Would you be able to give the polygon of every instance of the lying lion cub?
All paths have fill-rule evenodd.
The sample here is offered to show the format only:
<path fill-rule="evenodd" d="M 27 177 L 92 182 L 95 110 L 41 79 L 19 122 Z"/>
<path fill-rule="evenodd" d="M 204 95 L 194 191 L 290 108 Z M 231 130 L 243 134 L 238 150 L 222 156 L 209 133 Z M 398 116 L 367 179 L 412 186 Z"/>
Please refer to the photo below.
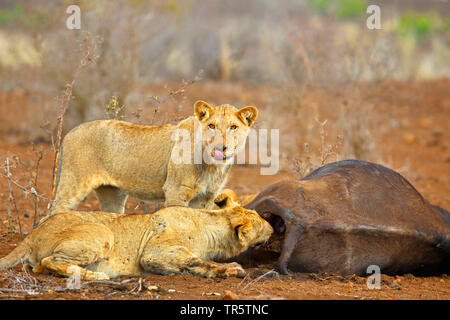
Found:
<path fill-rule="evenodd" d="M 133 196 L 145 201 L 165 201 L 165 206 L 189 206 L 195 208 L 213 209 L 214 199 L 225 184 L 233 156 L 244 147 L 248 133 L 258 114 L 258 110 L 251 106 L 238 109 L 230 105 L 212 106 L 202 101 L 197 101 L 194 106 L 194 115 L 174 125 L 151 126 L 134 124 L 115 120 L 102 120 L 85 123 L 71 130 L 65 137 L 62 145 L 55 203 L 51 210 L 51 214 L 73 210 L 91 191 L 95 190 L 102 211 L 123 213 L 127 196 Z M 196 156 L 195 151 L 200 149 Z"/>
<path fill-rule="evenodd" d="M 76 212 L 60 213 L 49 217 L 30 233 L 20 245 L 4 258 L 0 259 L 0 270 L 12 267 L 22 261 L 29 262 L 35 272 L 49 271 L 64 276 L 79 274 L 82 280 L 105 279 L 122 275 L 141 275 L 147 273 L 167 274 L 187 272 L 198 276 L 211 277 L 245 276 L 245 271 L 238 263 L 217 263 L 208 260 L 232 258 L 250 247 L 267 241 L 273 232 L 272 227 L 254 211 L 235 206 L 232 201 L 227 204 L 222 195 L 220 206 L 226 208 L 218 210 L 195 209 L 187 207 L 169 207 L 150 215 L 133 214 L 129 215 L 103 212 Z"/>

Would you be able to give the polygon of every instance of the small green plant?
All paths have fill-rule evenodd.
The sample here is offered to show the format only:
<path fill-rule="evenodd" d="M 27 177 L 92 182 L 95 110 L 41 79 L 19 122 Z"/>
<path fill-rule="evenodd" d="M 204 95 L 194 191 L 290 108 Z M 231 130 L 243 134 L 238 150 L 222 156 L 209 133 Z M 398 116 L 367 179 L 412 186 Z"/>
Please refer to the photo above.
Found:
<path fill-rule="evenodd" d="M 308 0 L 309 4 L 313 9 L 314 10 L 322 14 L 325 14 L 329 12 L 331 4 L 332 3 L 331 0 Z"/>
<path fill-rule="evenodd" d="M 125 116 L 124 115 L 124 111 L 125 105 L 119 106 L 118 96 L 112 96 L 111 99 L 105 108 L 106 114 L 108 118 L 108 119 L 123 120 L 124 120 Z"/>
<path fill-rule="evenodd" d="M 0 25 L 2 25 L 15 24 L 21 17 L 23 13 L 23 9 L 21 5 L 19 4 L 15 4 L 14 6 L 8 9 L 0 9 Z"/>
<path fill-rule="evenodd" d="M 344 19 L 361 17 L 365 14 L 367 6 L 367 4 L 365 0 L 341 0 L 337 1 L 339 2 L 337 10 L 337 16 Z"/>
<path fill-rule="evenodd" d="M 313 9 L 321 14 L 331 14 L 335 15 L 340 18 L 345 19 L 355 18 L 360 17 L 364 15 L 367 7 L 367 0 L 309 0 L 308 2 Z"/>
<path fill-rule="evenodd" d="M 36 8 L 32 10 L 24 10 L 21 4 L 16 3 L 12 6 L 1 9 L 0 7 L 0 26 L 7 26 L 33 28 L 37 29 L 41 28 L 45 28 L 49 22 L 47 21 L 51 14 L 49 12 L 45 7 L 40 8 Z"/>
<path fill-rule="evenodd" d="M 450 17 L 446 17 L 448 18 L 445 18 L 442 24 L 441 29 L 443 31 L 448 33 L 449 31 L 450 33 Z"/>
<path fill-rule="evenodd" d="M 409 11 L 402 16 L 399 20 L 397 26 L 397 30 L 400 35 L 405 36 L 411 36 L 419 40 L 427 38 L 431 33 L 437 29 L 439 23 L 438 18 L 435 12 L 431 11 L 425 14 L 414 11 Z"/>

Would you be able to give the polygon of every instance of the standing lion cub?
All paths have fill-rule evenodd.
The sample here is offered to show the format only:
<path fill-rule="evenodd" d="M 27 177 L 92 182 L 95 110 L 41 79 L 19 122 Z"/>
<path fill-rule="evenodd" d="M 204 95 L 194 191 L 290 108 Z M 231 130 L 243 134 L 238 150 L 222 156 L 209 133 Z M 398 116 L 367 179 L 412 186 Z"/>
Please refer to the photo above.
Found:
<path fill-rule="evenodd" d="M 128 195 L 146 201 L 165 201 L 165 206 L 186 206 L 209 209 L 213 207 L 213 200 L 223 187 L 230 169 L 232 157 L 244 146 L 250 128 L 256 119 L 258 111 L 255 107 L 250 106 L 238 109 L 230 105 L 223 105 L 214 107 L 203 101 L 197 101 L 194 106 L 194 115 L 174 125 L 151 126 L 134 124 L 115 120 L 102 120 L 85 123 L 73 129 L 65 136 L 61 149 L 56 195 L 51 214 L 73 210 L 91 191 L 95 190 L 102 211 L 124 213 L 125 205 Z M 196 152 L 200 146 L 200 161 Z"/>

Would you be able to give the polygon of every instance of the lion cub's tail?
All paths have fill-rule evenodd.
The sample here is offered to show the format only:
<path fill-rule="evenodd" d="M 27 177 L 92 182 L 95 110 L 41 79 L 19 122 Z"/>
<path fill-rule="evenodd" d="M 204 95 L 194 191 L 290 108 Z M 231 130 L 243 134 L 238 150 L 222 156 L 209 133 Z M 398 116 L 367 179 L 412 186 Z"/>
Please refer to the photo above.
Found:
<path fill-rule="evenodd" d="M 28 258 L 31 253 L 31 249 L 29 245 L 28 246 L 27 241 L 22 241 L 14 250 L 4 257 L 0 259 L 0 270 L 5 270 L 13 267 L 19 263 L 27 258 Z"/>

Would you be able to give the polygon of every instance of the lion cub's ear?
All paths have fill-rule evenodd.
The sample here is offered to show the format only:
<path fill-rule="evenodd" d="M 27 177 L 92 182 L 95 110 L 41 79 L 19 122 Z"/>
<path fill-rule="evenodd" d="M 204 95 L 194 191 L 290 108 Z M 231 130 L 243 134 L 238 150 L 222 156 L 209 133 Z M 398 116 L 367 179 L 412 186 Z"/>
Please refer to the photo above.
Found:
<path fill-rule="evenodd" d="M 232 216 L 230 220 L 231 226 L 235 234 L 239 241 L 242 246 L 247 246 L 250 241 L 252 226 L 251 221 L 245 217 L 245 209 L 241 208 L 236 208 L 232 210 L 237 214 Z"/>
<path fill-rule="evenodd" d="M 240 244 L 245 247 L 246 246 L 248 245 L 249 241 L 250 232 L 252 228 L 250 223 L 248 221 L 240 224 L 235 225 L 234 228 L 235 233 L 238 239 Z"/>
<path fill-rule="evenodd" d="M 214 113 L 214 110 L 212 106 L 206 102 L 200 100 L 194 103 L 194 113 L 196 116 L 199 121 L 207 119 Z"/>
<path fill-rule="evenodd" d="M 248 106 L 241 109 L 236 112 L 237 117 L 245 124 L 250 127 L 253 124 L 257 117 L 258 113 L 258 109 L 252 106 Z"/>
<path fill-rule="evenodd" d="M 225 189 L 220 192 L 220 194 L 214 199 L 214 203 L 220 208 L 223 209 L 229 207 L 239 206 L 240 205 L 238 201 L 237 196 L 233 190 L 229 189 Z"/>

